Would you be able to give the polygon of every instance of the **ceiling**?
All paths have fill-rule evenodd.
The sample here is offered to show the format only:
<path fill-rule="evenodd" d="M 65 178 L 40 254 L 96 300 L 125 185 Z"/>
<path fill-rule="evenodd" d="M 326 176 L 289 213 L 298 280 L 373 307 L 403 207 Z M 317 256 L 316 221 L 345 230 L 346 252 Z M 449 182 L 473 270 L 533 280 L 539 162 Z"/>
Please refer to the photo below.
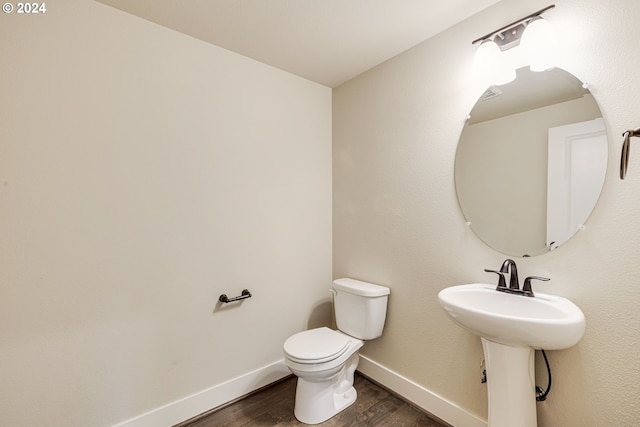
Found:
<path fill-rule="evenodd" d="M 491 86 L 478 101 L 472 110 L 469 125 L 514 114 L 524 112 L 581 98 L 591 93 L 580 80 L 561 68 L 554 68 L 541 72 L 531 71 L 529 67 L 523 67 L 516 70 L 517 78 L 508 84 L 497 87 Z"/>
<path fill-rule="evenodd" d="M 500 0 L 259 0 L 96 0 L 103 3 L 180 32 L 330 87 L 335 87 L 365 71 L 406 50 L 495 3 Z"/>

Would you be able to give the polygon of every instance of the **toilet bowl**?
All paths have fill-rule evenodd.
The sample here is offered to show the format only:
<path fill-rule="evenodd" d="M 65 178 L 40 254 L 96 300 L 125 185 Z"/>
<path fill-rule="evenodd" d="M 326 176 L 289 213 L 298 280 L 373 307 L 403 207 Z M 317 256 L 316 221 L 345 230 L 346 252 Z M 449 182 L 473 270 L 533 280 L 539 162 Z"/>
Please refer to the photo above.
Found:
<path fill-rule="evenodd" d="M 339 279 L 334 282 L 333 290 L 336 321 L 339 331 L 323 327 L 296 333 L 285 341 L 284 346 L 285 361 L 289 369 L 298 377 L 294 410 L 295 417 L 300 421 L 307 424 L 317 424 L 327 420 L 355 402 L 358 394 L 353 386 L 355 372 L 359 360 L 358 351 L 363 345 L 365 340 L 377 338 L 381 335 L 386 315 L 386 306 L 390 288 L 350 279 Z"/>
<path fill-rule="evenodd" d="M 358 356 L 357 351 L 363 346 L 363 341 L 346 335 L 328 328 L 323 327 L 295 334 L 285 341 L 284 347 L 286 363 L 289 368 L 298 378 L 296 389 L 296 396 L 294 414 L 299 421 L 308 424 L 318 424 L 330 418 L 354 402 L 358 396 L 353 384 L 353 378 L 358 362 Z"/>

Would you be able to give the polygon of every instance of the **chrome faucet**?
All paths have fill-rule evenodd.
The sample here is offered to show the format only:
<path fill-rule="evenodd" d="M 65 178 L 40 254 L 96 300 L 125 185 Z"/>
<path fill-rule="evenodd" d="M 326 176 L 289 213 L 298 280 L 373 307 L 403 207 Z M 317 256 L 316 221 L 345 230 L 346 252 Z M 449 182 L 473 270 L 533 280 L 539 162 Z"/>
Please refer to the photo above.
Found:
<path fill-rule="evenodd" d="M 509 289 L 516 290 L 520 290 L 517 268 L 515 261 L 511 259 L 506 259 L 503 263 L 500 272 L 502 273 L 506 273 L 510 272 Z"/>

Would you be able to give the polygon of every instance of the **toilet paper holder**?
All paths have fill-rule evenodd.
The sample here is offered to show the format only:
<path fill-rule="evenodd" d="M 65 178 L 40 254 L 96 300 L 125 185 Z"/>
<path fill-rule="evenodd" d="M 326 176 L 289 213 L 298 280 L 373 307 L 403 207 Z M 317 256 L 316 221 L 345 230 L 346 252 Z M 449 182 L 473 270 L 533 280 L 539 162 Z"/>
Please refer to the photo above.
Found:
<path fill-rule="evenodd" d="M 252 295 L 249 290 L 246 289 L 242 290 L 241 295 L 236 297 L 230 298 L 225 294 L 221 294 L 219 297 L 219 302 L 224 303 L 228 303 L 237 301 L 252 297 Z"/>

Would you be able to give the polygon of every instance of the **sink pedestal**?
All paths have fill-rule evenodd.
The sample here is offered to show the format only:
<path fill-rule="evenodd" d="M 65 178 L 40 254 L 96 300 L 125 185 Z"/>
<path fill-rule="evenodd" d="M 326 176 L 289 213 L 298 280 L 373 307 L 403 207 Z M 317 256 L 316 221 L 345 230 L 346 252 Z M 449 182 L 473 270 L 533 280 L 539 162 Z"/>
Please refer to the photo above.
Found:
<path fill-rule="evenodd" d="M 517 347 L 500 344 L 481 338 L 485 358 L 488 392 L 488 427 L 537 427 L 534 363 L 534 350 L 528 347 Z"/>

